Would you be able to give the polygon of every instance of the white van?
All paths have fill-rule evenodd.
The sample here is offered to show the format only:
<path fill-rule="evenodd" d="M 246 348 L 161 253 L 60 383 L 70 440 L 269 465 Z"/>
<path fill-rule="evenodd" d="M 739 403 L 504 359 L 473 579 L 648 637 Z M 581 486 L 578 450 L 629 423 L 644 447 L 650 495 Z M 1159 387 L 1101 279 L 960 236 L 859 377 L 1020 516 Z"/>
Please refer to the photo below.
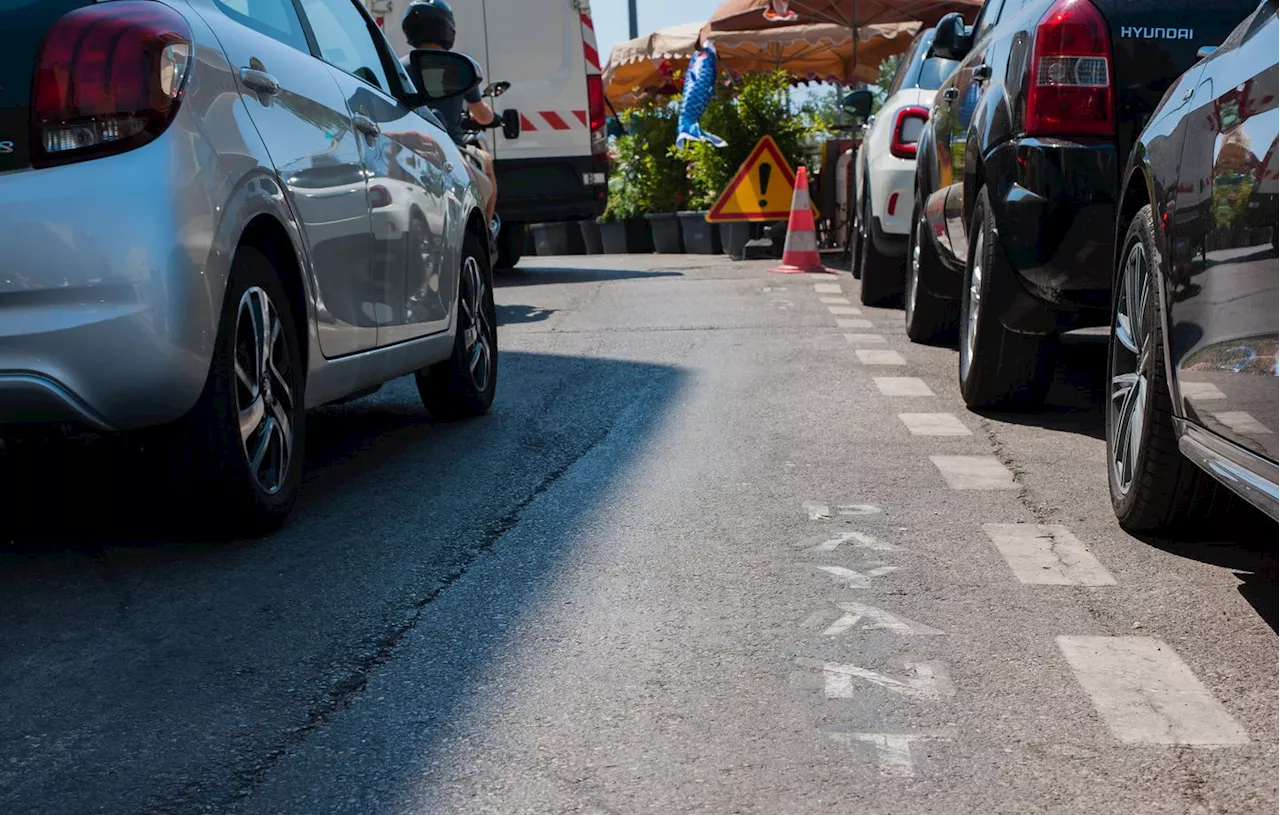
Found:
<path fill-rule="evenodd" d="M 509 81 L 512 87 L 494 102 L 497 115 L 518 119 L 521 127 L 485 131 L 495 158 L 499 192 L 497 210 L 503 226 L 499 241 L 498 269 L 515 265 L 524 245 L 526 223 L 574 221 L 600 216 L 606 204 L 607 161 L 606 106 L 589 0 L 450 0 L 456 18 L 457 32 L 454 49 L 475 58 L 484 69 L 486 82 Z M 403 56 L 410 50 L 399 25 L 410 0 L 364 0 L 398 55 Z"/>

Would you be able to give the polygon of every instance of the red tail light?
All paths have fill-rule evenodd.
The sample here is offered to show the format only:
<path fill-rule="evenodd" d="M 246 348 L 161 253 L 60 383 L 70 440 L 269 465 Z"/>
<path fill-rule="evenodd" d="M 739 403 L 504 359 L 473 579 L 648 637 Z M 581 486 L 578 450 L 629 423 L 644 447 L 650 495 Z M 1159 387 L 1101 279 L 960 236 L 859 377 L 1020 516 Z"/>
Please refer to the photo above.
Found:
<path fill-rule="evenodd" d="M 600 154 L 605 152 L 607 144 L 605 97 L 601 74 L 587 74 L 587 78 L 589 126 L 591 130 L 591 141 L 593 154 Z"/>
<path fill-rule="evenodd" d="M 84 7 L 64 15 L 47 32 L 38 58 L 31 117 L 34 165 L 45 166 L 130 150 L 153 140 L 169 126 L 178 107 L 192 60 L 192 34 L 184 18 L 169 6 L 147 0 L 123 0 Z"/>
<path fill-rule="evenodd" d="M 908 106 L 899 110 L 895 117 L 890 151 L 893 156 L 904 159 L 914 159 L 917 154 L 917 144 L 930 114 L 927 108 L 916 106 Z"/>
<path fill-rule="evenodd" d="M 369 188 L 369 200 L 371 208 L 381 208 L 391 206 L 393 202 L 391 195 L 387 188 L 381 185 L 371 185 Z"/>
<path fill-rule="evenodd" d="M 1028 135 L 1072 136 L 1089 135 L 1114 135 L 1115 129 L 1111 82 L 1111 55 L 1107 23 L 1090 0 L 1058 0 L 1041 20 L 1036 30 L 1026 107 L 1025 125 Z"/>

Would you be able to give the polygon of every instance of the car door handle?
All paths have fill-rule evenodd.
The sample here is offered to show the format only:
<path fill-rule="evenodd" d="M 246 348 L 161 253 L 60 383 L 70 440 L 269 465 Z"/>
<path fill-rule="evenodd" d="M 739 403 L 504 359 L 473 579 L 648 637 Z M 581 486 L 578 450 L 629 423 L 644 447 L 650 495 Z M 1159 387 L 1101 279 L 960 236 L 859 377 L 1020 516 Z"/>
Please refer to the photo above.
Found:
<path fill-rule="evenodd" d="M 255 91 L 273 95 L 279 93 L 281 87 L 278 81 L 271 75 L 264 71 L 252 68 L 241 68 L 240 77 L 245 86 Z"/>
<path fill-rule="evenodd" d="M 973 69 L 972 76 L 972 80 L 975 82 L 984 82 L 990 78 L 992 74 L 992 70 L 990 65 L 984 63 L 977 66 Z"/>
<path fill-rule="evenodd" d="M 380 134 L 380 128 L 377 123 L 367 116 L 361 114 L 357 114 L 352 118 L 356 129 L 368 136 L 376 136 Z"/>
<path fill-rule="evenodd" d="M 959 90 L 953 87 L 948 87 L 943 90 L 941 95 L 943 99 L 949 102 L 954 101 L 959 97 Z"/>

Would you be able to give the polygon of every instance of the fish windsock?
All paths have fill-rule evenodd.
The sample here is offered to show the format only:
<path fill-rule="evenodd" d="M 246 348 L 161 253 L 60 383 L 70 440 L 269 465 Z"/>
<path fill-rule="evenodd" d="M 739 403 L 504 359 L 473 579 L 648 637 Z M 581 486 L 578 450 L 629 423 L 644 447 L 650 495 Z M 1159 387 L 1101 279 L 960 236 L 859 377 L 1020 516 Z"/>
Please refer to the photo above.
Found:
<path fill-rule="evenodd" d="M 676 146 L 683 147 L 688 141 L 704 141 L 716 147 L 724 147 L 728 144 L 721 137 L 702 131 L 699 122 L 714 93 L 717 70 L 717 56 L 713 43 L 707 43 L 691 58 L 686 74 L 679 118 Z"/>
<path fill-rule="evenodd" d="M 798 15 L 794 12 L 789 10 L 789 0 L 772 0 L 768 7 L 764 10 L 763 15 L 766 20 L 770 22 L 793 22 L 798 19 Z"/>

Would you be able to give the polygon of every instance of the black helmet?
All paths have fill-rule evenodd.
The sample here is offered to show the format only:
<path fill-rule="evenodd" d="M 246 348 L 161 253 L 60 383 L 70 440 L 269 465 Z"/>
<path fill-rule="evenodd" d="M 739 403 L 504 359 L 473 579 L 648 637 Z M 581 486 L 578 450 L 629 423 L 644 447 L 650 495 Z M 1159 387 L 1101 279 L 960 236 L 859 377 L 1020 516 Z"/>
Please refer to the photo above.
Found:
<path fill-rule="evenodd" d="M 426 43 L 437 45 L 446 50 L 451 50 L 455 41 L 456 29 L 454 14 L 447 0 L 414 0 L 406 7 L 402 21 L 402 30 L 410 46 L 417 47 Z"/>

